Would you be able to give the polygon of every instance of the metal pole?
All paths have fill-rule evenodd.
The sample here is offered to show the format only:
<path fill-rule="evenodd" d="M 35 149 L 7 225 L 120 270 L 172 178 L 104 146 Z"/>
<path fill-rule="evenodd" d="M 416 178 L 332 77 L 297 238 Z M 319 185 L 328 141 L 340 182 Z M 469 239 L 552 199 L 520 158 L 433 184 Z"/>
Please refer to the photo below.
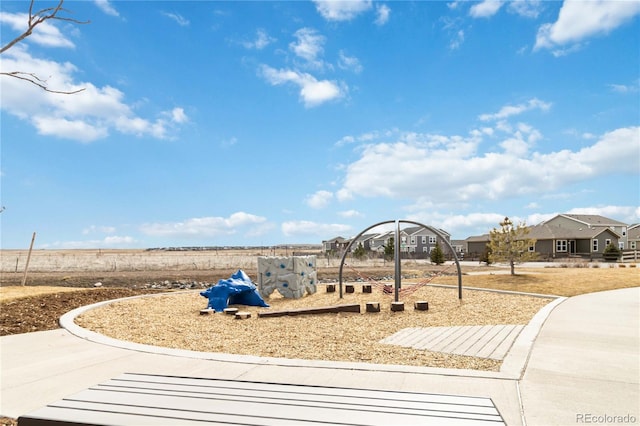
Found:
<path fill-rule="evenodd" d="M 399 302 L 399 291 L 401 284 L 401 279 L 400 244 L 400 222 L 396 219 L 395 239 L 394 244 L 394 252 L 395 272 L 395 302 Z"/>

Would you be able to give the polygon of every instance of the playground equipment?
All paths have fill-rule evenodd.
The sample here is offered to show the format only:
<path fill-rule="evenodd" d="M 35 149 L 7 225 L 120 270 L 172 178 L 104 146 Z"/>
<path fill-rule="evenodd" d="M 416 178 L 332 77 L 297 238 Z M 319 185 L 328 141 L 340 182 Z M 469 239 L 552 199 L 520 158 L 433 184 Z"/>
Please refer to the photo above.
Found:
<path fill-rule="evenodd" d="M 409 220 L 389 220 L 374 224 L 361 232 L 351 240 L 345 249 L 341 259 L 339 270 L 339 297 L 343 298 L 343 284 L 342 277 L 343 269 L 346 257 L 350 250 L 352 245 L 363 235 L 370 230 L 379 226 L 391 223 L 395 223 L 394 249 L 395 283 L 395 302 L 399 302 L 399 296 L 401 285 L 401 269 L 400 246 L 400 223 L 408 223 L 425 228 L 436 234 L 450 249 L 457 267 L 458 277 L 458 298 L 462 300 L 462 278 L 461 267 L 456 252 L 444 234 L 439 230 L 433 227 L 417 222 Z"/>
<path fill-rule="evenodd" d="M 217 284 L 200 293 L 200 295 L 209 299 L 207 308 L 215 310 L 217 312 L 222 312 L 230 304 L 265 307 L 270 307 L 263 299 L 258 292 L 256 286 L 246 274 L 243 270 L 239 270 L 228 279 L 220 279 Z"/>
<path fill-rule="evenodd" d="M 260 296 L 267 298 L 273 291 L 277 290 L 284 298 L 299 298 L 303 297 L 305 293 L 312 294 L 317 291 L 316 281 L 317 283 L 316 256 L 312 255 L 308 256 L 276 257 L 258 257 L 258 284 Z"/>

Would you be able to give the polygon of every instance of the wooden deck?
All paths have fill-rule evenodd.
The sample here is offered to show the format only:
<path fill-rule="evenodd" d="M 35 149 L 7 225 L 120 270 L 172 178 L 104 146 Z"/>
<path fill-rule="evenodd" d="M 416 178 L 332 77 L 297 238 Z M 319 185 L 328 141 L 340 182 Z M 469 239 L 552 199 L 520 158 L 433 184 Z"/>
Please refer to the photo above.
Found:
<path fill-rule="evenodd" d="M 127 373 L 18 418 L 18 426 L 60 425 L 65 424 L 113 425 L 183 425 L 204 423 L 234 425 L 386 425 L 505 425 L 503 420 L 490 398 L 407 392 L 312 386 L 139 374 Z"/>
<path fill-rule="evenodd" d="M 525 326 L 521 325 L 486 325 L 482 326 L 464 326 L 442 327 L 410 328 L 403 329 L 379 342 L 382 343 L 414 348 L 414 349 L 448 353 L 460 355 L 500 360 L 504 359 L 516 339 Z"/>

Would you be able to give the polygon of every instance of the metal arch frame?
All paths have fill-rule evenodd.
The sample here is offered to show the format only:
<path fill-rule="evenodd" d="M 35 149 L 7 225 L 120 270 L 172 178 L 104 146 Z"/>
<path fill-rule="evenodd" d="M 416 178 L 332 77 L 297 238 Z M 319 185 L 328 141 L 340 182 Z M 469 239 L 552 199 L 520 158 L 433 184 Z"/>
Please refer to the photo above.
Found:
<path fill-rule="evenodd" d="M 455 250 L 451 244 L 440 230 L 418 222 L 409 220 L 389 220 L 377 223 L 365 229 L 350 241 L 343 253 L 339 269 L 339 297 L 343 298 L 343 283 L 342 278 L 343 268 L 346 257 L 349 252 L 351 247 L 363 234 L 372 229 L 379 226 L 391 223 L 395 223 L 394 259 L 395 273 L 395 301 L 398 302 L 401 277 L 401 265 L 399 236 L 400 230 L 400 223 L 407 223 L 419 226 L 433 232 L 443 240 L 452 252 L 457 267 L 458 275 L 458 299 L 462 300 L 462 275 L 460 263 Z"/>

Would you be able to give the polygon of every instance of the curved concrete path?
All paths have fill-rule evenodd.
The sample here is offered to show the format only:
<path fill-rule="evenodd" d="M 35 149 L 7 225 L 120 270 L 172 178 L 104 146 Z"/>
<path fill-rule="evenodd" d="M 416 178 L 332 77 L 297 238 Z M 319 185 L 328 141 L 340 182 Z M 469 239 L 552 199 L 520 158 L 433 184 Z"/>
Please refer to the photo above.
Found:
<path fill-rule="evenodd" d="M 567 299 L 551 313 L 536 340 L 524 375 L 520 383 L 524 413 L 527 425 L 625 424 L 639 424 L 640 417 L 640 287 L 587 294 Z"/>
<path fill-rule="evenodd" d="M 127 372 L 312 385 L 412 391 L 454 395 L 490 397 L 508 425 L 555 425 L 593 423 L 604 419 L 620 424 L 619 417 L 639 422 L 639 334 L 640 288 L 634 288 L 579 296 L 554 302 L 523 331 L 507 356 L 499 373 L 444 369 L 376 365 L 361 363 L 338 363 L 235 356 L 231 355 L 200 356 L 182 351 L 154 353 L 135 345 L 113 346 L 108 341 L 97 342 L 75 335 L 65 329 L 1 337 L 0 342 L 0 414 L 15 418 L 91 386 Z"/>

